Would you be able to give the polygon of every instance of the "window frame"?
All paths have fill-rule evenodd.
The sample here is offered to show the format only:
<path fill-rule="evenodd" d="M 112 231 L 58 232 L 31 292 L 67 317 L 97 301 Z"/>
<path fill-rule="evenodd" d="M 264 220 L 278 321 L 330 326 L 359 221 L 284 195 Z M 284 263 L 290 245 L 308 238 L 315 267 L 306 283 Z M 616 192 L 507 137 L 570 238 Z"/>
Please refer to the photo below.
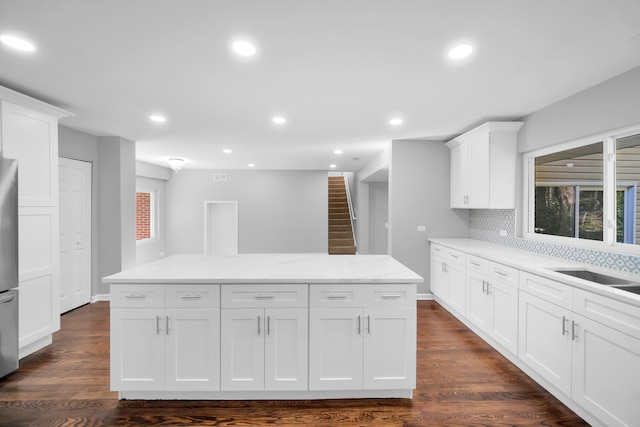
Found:
<path fill-rule="evenodd" d="M 136 239 L 136 244 L 143 244 L 159 240 L 157 223 L 158 225 L 158 193 L 156 189 L 136 188 L 136 193 L 146 193 L 150 194 L 150 237 L 142 239 Z M 136 210 L 136 229 L 137 227 L 137 208 Z"/>
<path fill-rule="evenodd" d="M 527 239 L 576 247 L 635 255 L 640 255 L 640 242 L 633 244 L 616 242 L 616 192 L 618 188 L 616 181 L 616 140 L 622 138 L 640 133 L 640 123 L 631 126 L 597 134 L 523 153 L 522 166 L 522 186 L 523 190 L 522 205 L 522 237 Z M 599 241 L 569 237 L 542 234 L 534 232 L 535 213 L 535 158 L 600 142 L 603 144 L 603 240 Z"/>

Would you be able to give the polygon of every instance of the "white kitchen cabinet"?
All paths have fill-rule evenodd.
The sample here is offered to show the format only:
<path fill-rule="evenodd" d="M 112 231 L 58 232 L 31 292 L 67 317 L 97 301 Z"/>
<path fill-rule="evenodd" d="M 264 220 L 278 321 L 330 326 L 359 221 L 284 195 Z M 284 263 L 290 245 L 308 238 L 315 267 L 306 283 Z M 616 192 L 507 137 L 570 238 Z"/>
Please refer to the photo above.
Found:
<path fill-rule="evenodd" d="M 498 343 L 513 354 L 517 354 L 518 344 L 518 273 L 515 269 L 474 256 L 467 256 L 467 319 L 485 332 Z"/>
<path fill-rule="evenodd" d="M 53 333 L 60 328 L 60 284 L 58 214 L 58 119 L 71 115 L 70 113 L 0 86 L 0 151 L 2 156 L 18 160 L 19 198 L 18 202 L 19 256 L 19 357 L 24 357 L 51 343 Z"/>
<path fill-rule="evenodd" d="M 465 264 L 465 253 L 438 245 L 432 245 L 431 254 L 431 290 L 436 296 L 455 310 L 464 315 L 466 311 L 467 298 Z"/>
<path fill-rule="evenodd" d="M 416 344 L 416 328 L 415 287 L 403 285 L 370 285 L 365 287 L 325 285 L 311 285 L 309 318 L 311 339 L 310 343 L 309 390 L 351 390 L 402 389 L 415 387 Z"/>
<path fill-rule="evenodd" d="M 219 391 L 219 359 L 220 355 L 219 338 L 220 324 L 219 285 L 111 285 L 111 389 L 121 391 L 158 391 L 162 390 L 179 391 Z"/>
<path fill-rule="evenodd" d="M 451 150 L 451 157 L 450 204 L 451 208 L 502 209 L 515 209 L 516 181 L 517 134 L 523 122 L 488 122 L 445 143 Z"/>
<path fill-rule="evenodd" d="M 264 390 L 283 391 L 308 390 L 308 318 L 307 285 L 222 285 L 221 372 L 221 389 L 227 391 L 260 391 Z"/>

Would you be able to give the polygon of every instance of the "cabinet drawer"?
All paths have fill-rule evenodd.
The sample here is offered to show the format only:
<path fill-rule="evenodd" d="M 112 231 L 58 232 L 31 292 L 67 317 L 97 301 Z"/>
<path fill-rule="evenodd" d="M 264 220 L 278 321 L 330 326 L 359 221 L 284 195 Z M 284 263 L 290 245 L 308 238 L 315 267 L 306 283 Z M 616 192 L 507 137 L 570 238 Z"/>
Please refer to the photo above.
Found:
<path fill-rule="evenodd" d="M 140 284 L 136 285 L 130 284 L 110 284 L 110 307 L 139 307 L 160 308 L 164 307 L 165 302 L 164 295 L 164 285 L 150 285 Z"/>
<path fill-rule="evenodd" d="M 445 259 L 452 263 L 458 264 L 464 266 L 465 264 L 466 254 L 460 251 L 449 248 L 447 248 L 447 251 Z"/>
<path fill-rule="evenodd" d="M 468 255 L 466 259 L 466 265 L 467 269 L 479 272 L 479 273 L 486 274 L 488 273 L 489 266 L 489 262 L 488 260 L 471 255 Z"/>
<path fill-rule="evenodd" d="M 177 285 L 166 285 L 165 294 L 166 306 L 173 308 L 220 308 L 220 285 L 191 285 Z"/>
<path fill-rule="evenodd" d="M 518 288 L 519 272 L 517 269 L 493 262 L 489 262 L 488 269 L 488 276 L 493 279 L 514 287 L 514 288 Z"/>
<path fill-rule="evenodd" d="M 563 283 L 553 280 L 531 274 L 526 272 L 520 271 L 519 278 L 519 289 L 528 293 L 539 297 L 547 301 L 570 310 L 572 310 L 572 287 Z"/>
<path fill-rule="evenodd" d="M 364 303 L 364 293 L 366 285 L 330 284 L 332 285 L 310 285 L 310 307 L 362 307 Z"/>
<path fill-rule="evenodd" d="M 237 285 L 230 284 L 221 286 L 221 306 L 224 308 L 234 308 L 243 307 L 247 308 L 258 307 L 308 307 L 308 285 L 291 284 L 279 284 L 269 285 L 259 284 L 255 285 L 245 284 L 239 284 Z"/>
<path fill-rule="evenodd" d="M 415 307 L 416 303 L 416 285 L 390 284 L 388 285 L 365 285 L 365 307 Z"/>
<path fill-rule="evenodd" d="M 636 306 L 612 299 L 580 289 L 574 289 L 573 294 L 573 311 L 583 316 L 620 331 L 639 339 L 640 339 L 640 307 Z"/>

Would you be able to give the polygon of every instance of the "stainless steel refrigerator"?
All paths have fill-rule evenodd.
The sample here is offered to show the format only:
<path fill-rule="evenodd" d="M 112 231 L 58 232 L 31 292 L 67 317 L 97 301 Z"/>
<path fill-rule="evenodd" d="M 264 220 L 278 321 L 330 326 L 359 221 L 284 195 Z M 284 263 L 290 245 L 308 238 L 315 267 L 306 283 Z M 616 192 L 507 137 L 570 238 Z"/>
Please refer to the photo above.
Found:
<path fill-rule="evenodd" d="M 18 368 L 18 234 L 18 161 L 0 157 L 0 377 L 4 377 Z"/>

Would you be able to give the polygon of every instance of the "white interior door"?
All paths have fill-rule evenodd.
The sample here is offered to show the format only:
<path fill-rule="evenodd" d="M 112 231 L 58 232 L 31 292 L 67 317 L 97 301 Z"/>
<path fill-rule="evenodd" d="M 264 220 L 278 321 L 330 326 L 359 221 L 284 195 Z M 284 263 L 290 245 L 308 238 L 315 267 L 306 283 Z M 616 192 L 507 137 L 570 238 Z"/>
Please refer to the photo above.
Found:
<path fill-rule="evenodd" d="M 64 313 L 89 302 L 91 295 L 91 197 L 92 163 L 64 158 L 59 158 L 60 254 L 61 281 L 60 286 L 60 312 Z"/>
<path fill-rule="evenodd" d="M 238 206 L 237 201 L 205 201 L 205 253 L 216 255 L 233 255 L 238 254 Z"/>

